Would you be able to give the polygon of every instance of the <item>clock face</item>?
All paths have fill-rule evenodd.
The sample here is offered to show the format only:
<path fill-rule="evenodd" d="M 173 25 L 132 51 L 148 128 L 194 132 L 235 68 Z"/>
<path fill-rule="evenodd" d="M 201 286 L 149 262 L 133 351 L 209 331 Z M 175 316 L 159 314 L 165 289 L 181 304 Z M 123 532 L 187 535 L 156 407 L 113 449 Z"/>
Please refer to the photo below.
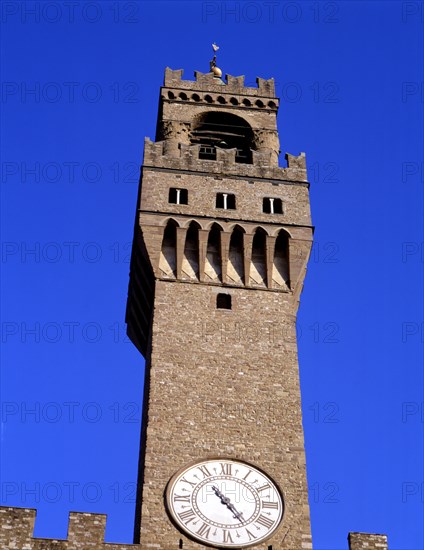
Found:
<path fill-rule="evenodd" d="M 230 459 L 220 458 L 202 461 L 187 467 L 176 473 L 170 481 L 167 491 L 167 502 L 168 508 L 176 524 L 190 536 L 205 544 L 221 548 L 238 548 L 259 544 L 273 534 L 281 522 L 283 514 L 283 499 L 274 482 L 265 474 L 251 465 Z"/>

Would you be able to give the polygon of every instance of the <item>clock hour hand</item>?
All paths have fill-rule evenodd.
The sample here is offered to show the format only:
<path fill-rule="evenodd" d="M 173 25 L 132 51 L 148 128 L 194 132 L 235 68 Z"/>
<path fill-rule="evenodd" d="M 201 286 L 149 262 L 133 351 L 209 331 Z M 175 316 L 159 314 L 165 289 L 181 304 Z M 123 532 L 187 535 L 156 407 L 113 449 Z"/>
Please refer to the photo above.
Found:
<path fill-rule="evenodd" d="M 243 514 L 237 511 L 236 507 L 230 502 L 232 501 L 221 492 L 219 490 L 216 486 L 212 486 L 212 489 L 215 493 L 220 499 L 222 504 L 225 504 L 229 510 L 230 509 L 233 512 L 234 516 L 232 516 L 242 522 L 243 520 L 244 522 Z"/>

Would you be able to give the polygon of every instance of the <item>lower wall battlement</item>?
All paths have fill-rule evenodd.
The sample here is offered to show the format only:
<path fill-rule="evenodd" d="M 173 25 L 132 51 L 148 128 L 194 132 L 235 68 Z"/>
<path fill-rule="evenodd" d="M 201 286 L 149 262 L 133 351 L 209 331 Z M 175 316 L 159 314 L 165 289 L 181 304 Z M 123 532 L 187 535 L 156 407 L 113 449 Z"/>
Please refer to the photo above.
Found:
<path fill-rule="evenodd" d="M 104 537 L 106 522 L 106 516 L 102 514 L 80 513 L 70 512 L 67 540 L 33 538 L 33 533 L 36 515 L 36 509 L 8 507 L 0 507 L 0 550 L 7 550 L 98 550 L 133 550 L 141 547 L 136 545 L 105 543 Z"/>
<path fill-rule="evenodd" d="M 373 534 L 358 532 L 351 532 L 348 537 L 349 545 L 349 550 L 388 550 L 388 543 L 386 535 L 378 534 Z"/>
<path fill-rule="evenodd" d="M 106 522 L 106 515 L 102 514 L 84 513 L 71 512 L 69 516 L 68 535 L 66 540 L 54 539 L 34 538 L 33 533 L 36 515 L 36 509 L 9 507 L 0 507 L 0 550 L 131 550 L 142 549 L 143 545 L 104 543 L 104 537 Z M 387 535 L 360 533 L 349 533 L 348 539 L 349 543 L 349 550 L 388 550 Z M 157 548 L 161 548 L 158 544 Z"/>

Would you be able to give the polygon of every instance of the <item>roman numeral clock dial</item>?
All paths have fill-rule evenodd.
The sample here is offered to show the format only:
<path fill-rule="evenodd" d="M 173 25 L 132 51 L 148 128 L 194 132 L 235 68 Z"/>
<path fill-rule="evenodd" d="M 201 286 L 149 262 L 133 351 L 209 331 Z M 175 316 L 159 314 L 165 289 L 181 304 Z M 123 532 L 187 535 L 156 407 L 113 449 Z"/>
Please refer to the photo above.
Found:
<path fill-rule="evenodd" d="M 169 482 L 166 495 L 167 507 L 173 521 L 184 533 L 204 544 L 220 548 L 241 548 L 256 545 L 269 538 L 281 524 L 284 509 L 282 496 L 276 485 L 268 475 L 249 464 L 229 459 L 220 458 L 202 461 L 184 468 L 176 473 Z"/>

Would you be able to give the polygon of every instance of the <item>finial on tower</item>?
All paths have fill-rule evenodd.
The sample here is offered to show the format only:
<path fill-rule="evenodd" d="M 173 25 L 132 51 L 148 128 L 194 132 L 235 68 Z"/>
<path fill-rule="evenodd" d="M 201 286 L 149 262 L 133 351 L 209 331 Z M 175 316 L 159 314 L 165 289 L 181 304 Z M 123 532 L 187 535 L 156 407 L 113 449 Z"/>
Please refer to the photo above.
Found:
<path fill-rule="evenodd" d="M 213 76 L 220 79 L 222 75 L 222 71 L 216 64 L 216 53 L 219 49 L 219 46 L 214 43 L 213 42 L 212 47 L 214 54 L 213 58 L 210 62 L 210 71 L 215 75 Z"/>

